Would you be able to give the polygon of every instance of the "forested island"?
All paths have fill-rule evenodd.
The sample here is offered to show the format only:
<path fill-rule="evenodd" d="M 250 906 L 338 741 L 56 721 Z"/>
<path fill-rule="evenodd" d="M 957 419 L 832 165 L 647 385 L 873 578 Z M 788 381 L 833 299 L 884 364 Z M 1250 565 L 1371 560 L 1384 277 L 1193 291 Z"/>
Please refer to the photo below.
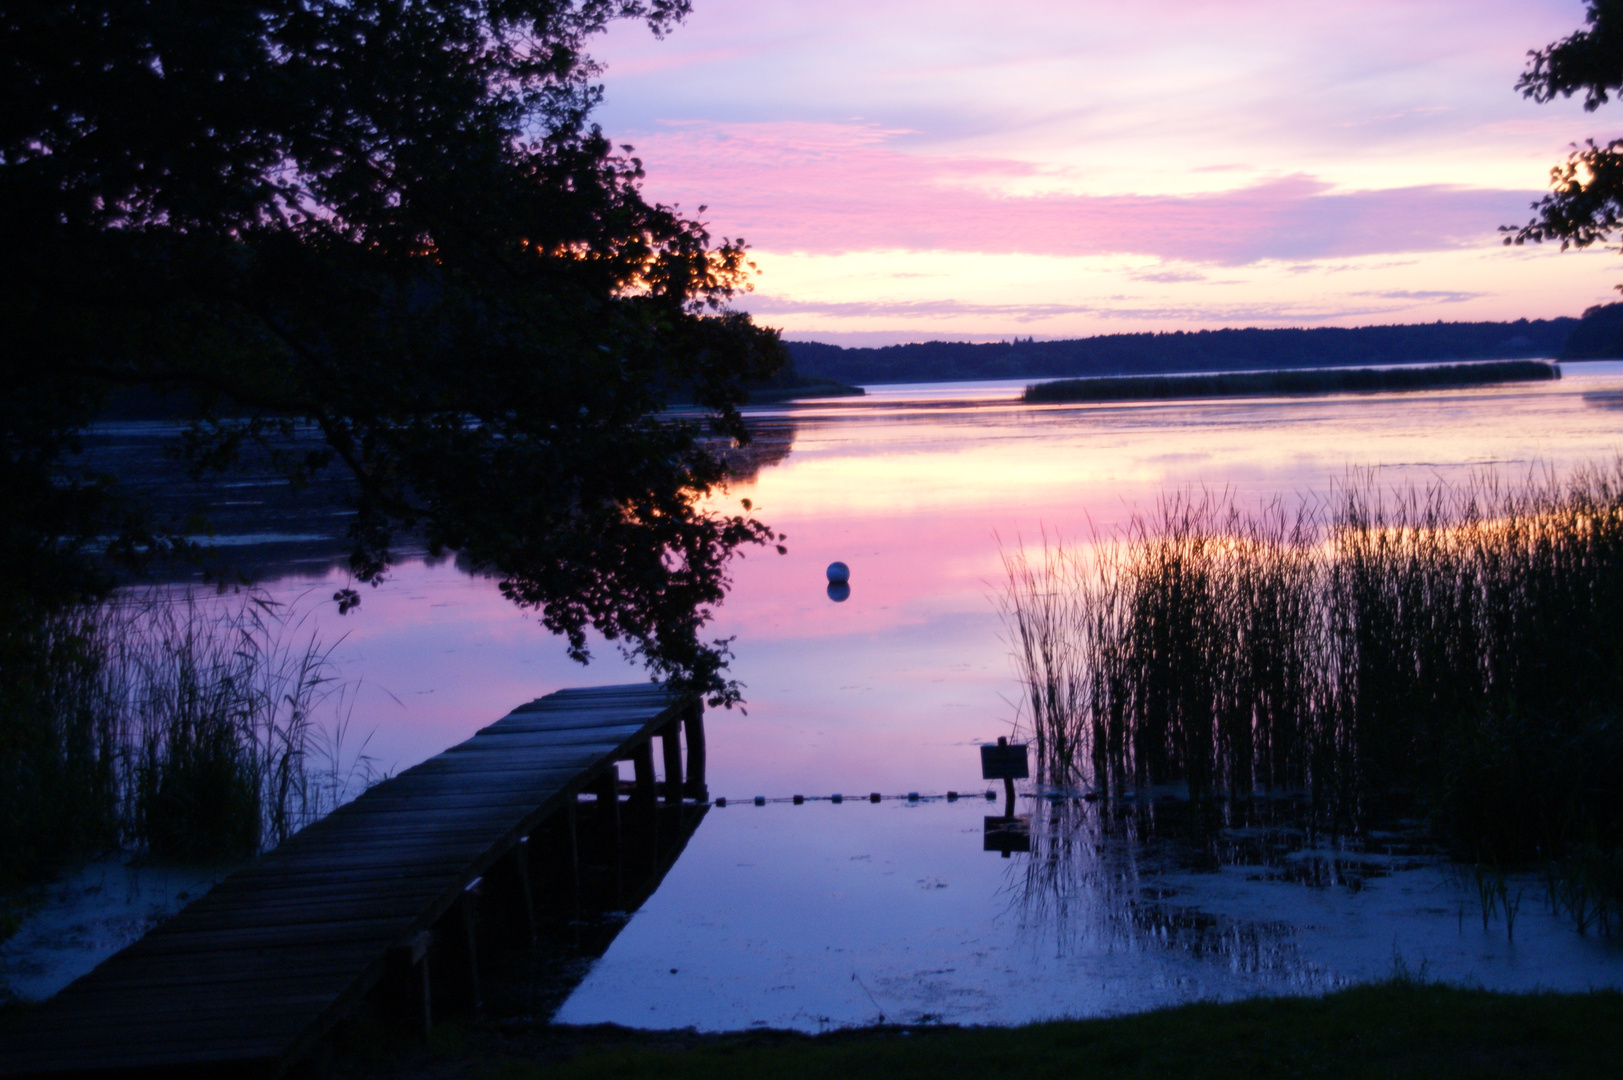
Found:
<path fill-rule="evenodd" d="M 1581 360 L 1623 356 L 1623 302 L 1592 307 L 1582 317 L 1471 323 L 1439 323 L 1348 328 L 1278 329 L 1253 328 L 1110 335 L 1040 342 L 1030 338 L 984 344 L 936 341 L 874 348 L 848 348 L 794 340 L 786 343 L 800 376 L 860 384 L 981 379 L 1058 378 L 1337 367 L 1466 360 L 1550 359 Z"/>

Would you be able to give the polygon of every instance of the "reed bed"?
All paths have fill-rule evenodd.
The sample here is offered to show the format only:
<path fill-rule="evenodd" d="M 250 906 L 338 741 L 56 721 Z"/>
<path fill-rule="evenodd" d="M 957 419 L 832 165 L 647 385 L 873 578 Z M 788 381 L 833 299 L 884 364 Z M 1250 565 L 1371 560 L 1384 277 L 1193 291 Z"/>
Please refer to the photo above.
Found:
<path fill-rule="evenodd" d="M 1025 403 L 1057 403 L 1243 396 L 1384 392 L 1560 379 L 1560 366 L 1542 361 L 1524 360 L 1391 368 L 1327 368 L 1187 375 L 1115 376 L 1057 380 L 1029 385 L 1021 396 Z"/>
<path fill-rule="evenodd" d="M 1045 536 L 1040 548 L 1006 550 L 1007 586 L 1000 601 L 1023 688 L 1022 722 L 1030 727 L 1043 782 L 1115 795 L 1166 783 L 1183 783 L 1191 798 L 1238 797 L 1279 790 L 1305 792 L 1324 811 L 1353 819 L 1371 796 L 1414 797 L 1465 856 L 1492 865 L 1563 858 L 1586 842 L 1616 852 L 1623 835 L 1623 462 L 1559 478 L 1545 470 L 1513 485 L 1488 472 L 1464 483 L 1384 490 L 1373 475 L 1357 476 L 1318 498 L 1242 511 L 1232 499 L 1203 492 L 1172 494 L 1120 535 L 1070 547 Z"/>
<path fill-rule="evenodd" d="M 0 748 L 0 844 L 8 853 L 0 872 L 0 884 L 36 878 L 62 858 L 122 846 L 165 858 L 204 860 L 234 858 L 273 846 L 371 782 L 372 764 L 363 751 L 343 746 L 351 689 L 336 677 L 330 649 L 303 620 L 257 592 L 233 599 L 161 592 L 141 597 L 122 596 L 53 613 L 7 650 L 3 701 L 6 736 Z"/>

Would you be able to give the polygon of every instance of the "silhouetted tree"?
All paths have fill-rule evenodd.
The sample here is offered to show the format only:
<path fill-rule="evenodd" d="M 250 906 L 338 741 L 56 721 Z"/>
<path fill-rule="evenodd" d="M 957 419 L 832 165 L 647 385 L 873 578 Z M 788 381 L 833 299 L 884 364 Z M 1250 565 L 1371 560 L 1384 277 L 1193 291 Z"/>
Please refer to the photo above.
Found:
<path fill-rule="evenodd" d="M 350 562 L 362 582 L 382 579 L 401 529 L 500 577 L 502 590 L 585 656 L 587 628 L 599 629 L 654 671 L 731 700 L 723 642 L 703 643 L 700 631 L 727 587 L 726 561 L 742 545 L 781 540 L 757 520 L 705 510 L 701 500 L 723 477 L 697 426 L 658 416 L 671 392 L 704 405 L 711 429 L 739 437 L 744 383 L 772 375 L 784 357 L 777 335 L 725 306 L 751 270 L 742 240 L 713 243 L 702 223 L 641 197 L 642 163 L 588 120 L 602 91 L 584 43 L 613 19 L 640 19 L 661 35 L 688 12 L 683 0 L 0 0 L 0 307 L 10 356 L 0 401 L 3 609 L 49 606 L 106 586 L 106 556 L 137 559 L 167 539 L 103 481 L 70 472 L 73 441 L 113 389 L 130 386 L 187 391 L 203 410 L 186 443 L 199 468 L 231 462 L 241 446 L 301 420 L 319 426 L 325 449 L 285 463 L 295 479 L 333 463 L 354 475 L 358 493 Z"/>
<path fill-rule="evenodd" d="M 1559 241 L 1564 251 L 1569 246 L 1582 248 L 1608 240 L 1623 221 L 1623 139 L 1615 139 L 1602 145 L 1589 138 L 1551 171 L 1552 192 L 1532 206 L 1538 214 L 1521 228 L 1505 227 L 1506 243 Z M 1583 92 L 1585 111 L 1595 111 L 1623 88 L 1623 0 L 1589 0 L 1585 28 L 1530 54 L 1530 63 L 1515 86 L 1527 97 L 1542 103 Z"/>

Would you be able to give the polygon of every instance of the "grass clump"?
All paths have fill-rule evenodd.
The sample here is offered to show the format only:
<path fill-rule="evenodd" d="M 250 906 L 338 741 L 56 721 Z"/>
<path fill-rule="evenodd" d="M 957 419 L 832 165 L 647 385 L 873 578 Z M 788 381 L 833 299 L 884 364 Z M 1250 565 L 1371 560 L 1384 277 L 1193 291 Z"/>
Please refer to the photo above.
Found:
<path fill-rule="evenodd" d="M 1253 512 L 1211 495 L 1171 495 L 1119 537 L 1080 548 L 1045 543 L 1039 558 L 1020 549 L 1005 554 L 1009 583 L 1003 599 L 1043 778 L 1055 784 L 1091 786 L 1107 795 L 1178 781 L 1197 799 L 1283 790 L 1305 792 L 1328 814 L 1354 821 L 1370 796 L 1396 794 L 1418 798 L 1463 858 L 1494 867 L 1549 861 L 1590 894 L 1615 878 L 1594 859 L 1572 862 L 1585 843 L 1606 854 L 1623 850 L 1623 476 L 1622 465 L 1507 485 L 1487 473 L 1468 483 L 1384 492 L 1367 476 L 1289 511 L 1277 502 Z M 1593 925 L 1606 929 L 1619 894 L 1607 902 L 1592 894 Z"/>
<path fill-rule="evenodd" d="M 0 887 L 39 879 L 66 859 L 125 846 L 165 858 L 206 861 L 240 857 L 274 845 L 345 797 L 353 779 L 363 779 L 368 760 L 360 756 L 347 774 L 338 770 L 342 724 L 319 729 L 315 713 L 327 706 L 341 720 L 346 691 L 333 672 L 329 648 L 278 605 L 256 593 L 235 600 L 156 593 L 143 598 L 122 596 L 56 610 L 22 632 L 13 627 L 0 663 L 0 851 Z"/>
<path fill-rule="evenodd" d="M 1165 376 L 1127 376 L 1056 380 L 1027 386 L 1021 399 L 1028 404 L 1172 399 L 1230 396 L 1257 396 L 1395 391 L 1560 379 L 1559 366 L 1549 362 L 1526 360 L 1394 368 L 1337 368 Z"/>

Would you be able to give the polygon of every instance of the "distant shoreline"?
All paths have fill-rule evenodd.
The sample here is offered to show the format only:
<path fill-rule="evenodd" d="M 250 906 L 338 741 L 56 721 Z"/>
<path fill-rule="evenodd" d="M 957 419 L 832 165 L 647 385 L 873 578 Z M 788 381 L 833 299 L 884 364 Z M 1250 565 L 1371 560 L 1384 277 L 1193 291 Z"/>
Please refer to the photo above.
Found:
<path fill-rule="evenodd" d="M 749 387 L 747 404 L 765 404 L 813 398 L 862 396 L 866 393 L 863 388 L 825 379 L 801 378 L 790 386 L 760 385 Z"/>
<path fill-rule="evenodd" d="M 1055 379 L 1461 363 L 1471 361 L 1623 359 L 1623 306 L 1623 302 L 1590 307 L 1581 317 L 1496 322 L 1408 324 L 1343 328 L 1239 328 L 1151 333 L 1109 333 L 1089 337 L 1038 341 L 1030 338 L 978 343 L 935 340 L 876 347 L 845 347 L 813 341 L 784 341 L 799 375 L 858 385 L 1019 379 L 1027 383 Z"/>
<path fill-rule="evenodd" d="M 1021 400 L 1031 404 L 1279 395 L 1307 395 L 1410 390 L 1560 379 L 1560 367 L 1553 363 L 1521 360 L 1382 369 L 1364 368 L 1339 368 L 1166 376 L 1136 376 L 1065 379 L 1028 385 Z"/>

